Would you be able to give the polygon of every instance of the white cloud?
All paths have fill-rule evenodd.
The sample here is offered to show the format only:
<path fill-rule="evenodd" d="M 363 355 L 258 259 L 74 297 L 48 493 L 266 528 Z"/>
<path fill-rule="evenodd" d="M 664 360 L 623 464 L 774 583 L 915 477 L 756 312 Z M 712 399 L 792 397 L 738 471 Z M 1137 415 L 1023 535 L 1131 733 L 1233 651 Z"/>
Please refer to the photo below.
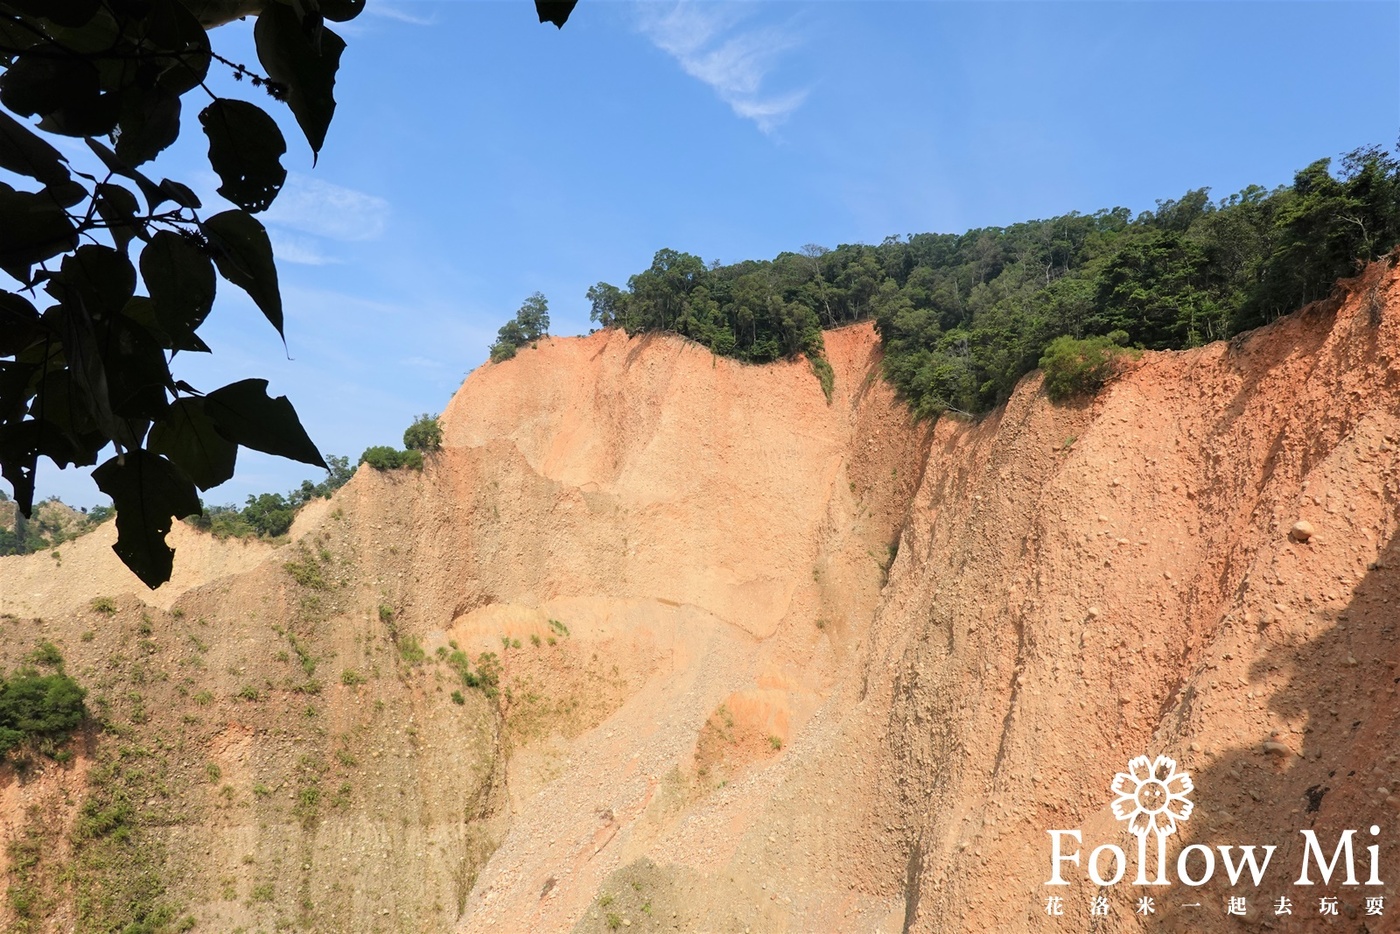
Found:
<path fill-rule="evenodd" d="M 305 265 L 319 266 L 337 263 L 341 261 L 321 251 L 314 239 L 285 231 L 271 226 L 268 231 L 276 260 Z"/>
<path fill-rule="evenodd" d="M 367 4 L 365 8 L 366 13 L 379 16 L 396 21 L 412 25 L 424 26 L 435 25 L 437 21 L 435 16 L 424 17 L 416 15 L 396 4 L 390 4 L 379 0 L 375 2 Z"/>
<path fill-rule="evenodd" d="M 290 173 L 284 186 L 269 210 L 262 216 L 267 223 L 334 240 L 347 242 L 373 240 L 381 237 L 386 226 L 390 207 L 385 199 L 297 173 Z"/>
<path fill-rule="evenodd" d="M 687 74 L 705 83 L 742 118 L 753 120 L 762 132 L 768 133 L 805 101 L 806 89 L 781 94 L 765 93 L 763 85 L 781 55 L 800 43 L 790 25 L 746 28 L 742 25 L 749 13 L 738 4 L 703 4 L 682 0 L 669 6 L 655 3 L 640 3 L 637 8 L 639 30 L 656 46 L 673 57 Z"/>

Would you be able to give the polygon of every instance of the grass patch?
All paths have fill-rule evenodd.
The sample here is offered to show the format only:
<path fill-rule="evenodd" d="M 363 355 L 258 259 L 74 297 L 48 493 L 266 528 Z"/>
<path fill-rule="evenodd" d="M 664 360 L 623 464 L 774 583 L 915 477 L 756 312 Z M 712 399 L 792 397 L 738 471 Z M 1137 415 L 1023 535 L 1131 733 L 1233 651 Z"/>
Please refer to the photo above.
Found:
<path fill-rule="evenodd" d="M 413 636 L 404 636 L 399 641 L 399 653 L 404 662 L 412 666 L 418 665 L 425 661 L 427 657 L 419 639 Z"/>
<path fill-rule="evenodd" d="M 284 563 L 284 568 L 297 584 L 308 589 L 319 590 L 328 590 L 330 585 L 325 575 L 322 563 L 304 546 L 300 546 L 297 559 Z"/>

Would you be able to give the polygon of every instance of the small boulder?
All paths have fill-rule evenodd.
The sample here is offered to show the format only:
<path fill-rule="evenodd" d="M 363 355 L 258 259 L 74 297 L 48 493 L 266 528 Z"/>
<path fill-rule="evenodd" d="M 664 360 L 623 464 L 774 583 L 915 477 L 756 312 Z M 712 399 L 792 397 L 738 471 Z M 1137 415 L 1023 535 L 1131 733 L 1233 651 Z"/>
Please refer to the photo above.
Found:
<path fill-rule="evenodd" d="M 1300 543 L 1306 543 L 1314 536 L 1314 530 L 1310 523 L 1305 520 L 1298 520 L 1292 527 L 1289 533 L 1289 538 L 1294 541 Z"/>

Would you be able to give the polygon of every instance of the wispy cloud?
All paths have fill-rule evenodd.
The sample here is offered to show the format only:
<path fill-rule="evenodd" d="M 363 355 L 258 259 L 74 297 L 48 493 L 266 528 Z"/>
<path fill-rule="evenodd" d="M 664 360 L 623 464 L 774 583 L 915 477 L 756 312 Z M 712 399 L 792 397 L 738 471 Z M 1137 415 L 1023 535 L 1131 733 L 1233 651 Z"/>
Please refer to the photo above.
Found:
<path fill-rule="evenodd" d="M 338 263 L 340 260 L 326 254 L 320 248 L 314 239 L 285 231 L 275 227 L 269 227 L 268 232 L 277 260 L 304 265 L 319 266 Z"/>
<path fill-rule="evenodd" d="M 753 120 L 762 132 L 769 133 L 806 100 L 806 89 L 777 94 L 765 90 L 764 83 L 782 55 L 801 43 L 791 24 L 758 26 L 745 25 L 750 14 L 746 4 L 707 4 L 681 0 L 673 4 L 639 3 L 636 8 L 639 29 L 653 44 L 673 57 L 687 74 L 705 83 L 742 118 Z"/>
<path fill-rule="evenodd" d="M 387 3 L 382 0 L 376 0 L 376 2 L 367 4 L 365 8 L 366 13 L 379 16 L 396 21 L 412 25 L 424 26 L 435 25 L 437 21 L 435 16 L 421 16 L 408 11 L 400 5 Z"/>
<path fill-rule="evenodd" d="M 267 223 L 334 240 L 348 242 L 374 240 L 382 235 L 387 223 L 390 207 L 386 199 L 297 173 L 290 173 L 286 183 L 272 206 L 263 216 Z"/>

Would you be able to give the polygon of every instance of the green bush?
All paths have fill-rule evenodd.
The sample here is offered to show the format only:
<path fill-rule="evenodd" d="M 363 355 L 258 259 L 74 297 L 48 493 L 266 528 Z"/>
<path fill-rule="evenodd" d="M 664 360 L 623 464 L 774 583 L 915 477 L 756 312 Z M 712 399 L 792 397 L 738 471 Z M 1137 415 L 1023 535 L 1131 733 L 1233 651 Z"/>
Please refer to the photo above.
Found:
<path fill-rule="evenodd" d="M 834 389 L 835 375 L 831 364 L 822 356 L 815 354 L 809 354 L 809 362 L 812 370 L 818 379 L 828 405 L 832 400 Z"/>
<path fill-rule="evenodd" d="M 41 641 L 33 652 L 32 651 L 26 660 L 32 664 L 55 668 L 61 670 L 63 665 L 63 659 L 57 647 L 49 641 Z"/>
<path fill-rule="evenodd" d="M 63 742 L 81 724 L 87 713 L 84 703 L 85 691 L 70 677 L 61 673 L 42 676 L 32 669 L 22 669 L 9 679 L 0 679 L 0 758 L 28 740 L 35 739 Z"/>
<path fill-rule="evenodd" d="M 1045 373 L 1045 390 L 1053 401 L 1059 402 L 1081 395 L 1094 393 L 1116 374 L 1122 357 L 1133 353 L 1120 345 L 1128 336 L 1120 330 L 1107 335 L 1078 339 L 1067 336 L 1058 337 L 1049 344 L 1038 363 Z"/>
<path fill-rule="evenodd" d="M 421 471 L 423 467 L 422 453 L 417 450 L 401 451 L 389 446 L 373 446 L 365 450 L 361 457 L 360 462 L 382 471 L 402 468 L 406 467 Z"/>
<path fill-rule="evenodd" d="M 404 448 L 410 451 L 429 452 L 440 450 L 443 435 L 437 416 L 431 416 L 425 413 L 417 418 L 405 431 L 403 437 Z"/>
<path fill-rule="evenodd" d="M 351 478 L 354 472 L 346 456 L 327 455 L 327 478 L 317 484 L 305 479 L 299 488 L 285 494 L 267 493 L 249 496 L 244 507 L 202 504 L 202 512 L 183 519 L 188 525 L 210 533 L 218 538 L 275 537 L 286 534 L 301 507 L 315 498 L 328 498 Z M 96 509 L 89 516 L 95 515 Z"/>
<path fill-rule="evenodd" d="M 490 346 L 490 358 L 492 362 L 500 362 L 513 358 L 518 349 L 533 344 L 541 338 L 547 336 L 550 323 L 547 300 L 542 293 L 535 292 L 525 299 L 516 315 L 499 329 L 497 341 Z"/>

